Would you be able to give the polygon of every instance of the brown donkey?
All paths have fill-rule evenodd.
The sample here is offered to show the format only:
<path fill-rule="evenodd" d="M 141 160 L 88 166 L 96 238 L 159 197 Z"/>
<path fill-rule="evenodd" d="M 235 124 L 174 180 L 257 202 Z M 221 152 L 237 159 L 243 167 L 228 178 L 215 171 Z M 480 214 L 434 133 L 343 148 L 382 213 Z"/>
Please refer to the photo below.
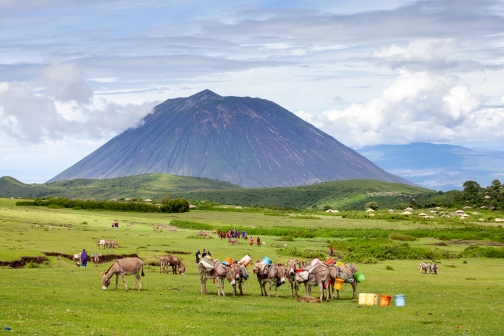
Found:
<path fill-rule="evenodd" d="M 132 288 L 134 290 L 138 281 L 139 285 L 138 291 L 141 289 L 141 284 L 140 269 L 141 271 L 141 276 L 145 275 L 143 271 L 143 261 L 138 258 L 125 258 L 116 260 L 108 270 L 106 273 L 100 272 L 102 276 L 102 289 L 106 290 L 110 284 L 110 278 L 114 275 L 116 275 L 116 291 L 118 287 L 118 276 L 121 275 L 126 291 L 128 291 L 128 289 L 124 276 L 127 275 L 135 274 L 136 279 Z"/>
<path fill-rule="evenodd" d="M 353 289 L 353 294 L 352 298 L 355 299 L 357 290 L 357 282 L 355 278 L 354 279 L 354 274 L 358 271 L 357 267 L 352 264 L 346 263 L 341 266 L 332 266 L 328 267 L 329 273 L 328 281 L 330 278 L 331 284 L 327 287 L 328 293 L 333 300 L 334 296 L 334 284 L 336 279 L 343 279 L 346 283 L 350 283 Z M 339 299 L 340 295 L 339 294 L 339 290 L 335 290 L 337 291 L 337 295 L 336 299 Z"/>
<path fill-rule="evenodd" d="M 236 283 L 236 276 L 234 270 L 230 267 L 226 266 L 222 264 L 216 259 L 212 261 L 213 265 L 213 269 L 209 271 L 202 263 L 202 260 L 198 264 L 198 270 L 200 277 L 200 293 L 208 293 L 206 287 L 206 283 L 207 279 L 217 279 L 217 295 L 220 296 L 220 292 L 222 292 L 222 295 L 225 296 L 224 289 L 224 279 L 226 279 L 230 282 L 231 286 L 235 287 Z"/>
<path fill-rule="evenodd" d="M 322 264 L 317 266 L 313 268 L 309 275 L 307 280 L 303 282 L 305 284 L 306 292 L 306 296 L 310 295 L 312 286 L 318 285 L 320 292 L 320 299 L 322 302 L 325 288 L 329 274 L 328 269 L 326 265 Z M 329 295 L 327 292 L 326 297 L 326 301 L 330 300 L 329 299 Z"/>
<path fill-rule="evenodd" d="M 243 295 L 242 286 L 243 282 L 247 280 L 249 276 L 248 272 L 245 266 L 240 264 L 238 261 L 234 261 L 234 262 L 231 267 L 232 267 L 235 273 L 235 278 L 239 288 L 240 294 L 241 295 Z M 236 296 L 236 286 L 234 287 L 235 293 Z"/>
<path fill-rule="evenodd" d="M 261 271 L 262 267 L 261 263 L 256 263 L 254 266 L 253 271 L 257 276 L 258 281 L 260 285 L 261 291 L 261 296 L 271 296 L 271 288 L 274 283 L 275 296 L 277 296 L 277 287 L 278 287 L 285 283 L 285 270 L 283 265 L 274 265 L 270 266 L 266 274 L 262 274 Z M 266 287 L 266 283 L 269 283 L 269 295 L 267 292 Z"/>

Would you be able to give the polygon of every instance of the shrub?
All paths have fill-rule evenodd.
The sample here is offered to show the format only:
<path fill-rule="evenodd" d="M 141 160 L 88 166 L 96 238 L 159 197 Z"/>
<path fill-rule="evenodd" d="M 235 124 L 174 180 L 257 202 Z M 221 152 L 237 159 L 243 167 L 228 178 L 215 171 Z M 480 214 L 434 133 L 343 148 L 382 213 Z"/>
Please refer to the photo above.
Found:
<path fill-rule="evenodd" d="M 40 268 L 40 265 L 39 264 L 32 261 L 26 264 L 26 268 Z"/>

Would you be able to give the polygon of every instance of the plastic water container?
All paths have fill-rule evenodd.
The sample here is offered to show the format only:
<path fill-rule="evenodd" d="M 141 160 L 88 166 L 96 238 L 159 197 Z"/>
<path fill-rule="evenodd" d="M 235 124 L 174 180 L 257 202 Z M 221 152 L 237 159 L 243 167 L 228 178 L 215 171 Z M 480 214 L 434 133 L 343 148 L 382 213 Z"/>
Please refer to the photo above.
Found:
<path fill-rule="evenodd" d="M 359 271 L 354 274 L 354 278 L 356 279 L 358 283 L 363 282 L 365 279 L 364 275 Z"/>
<path fill-rule="evenodd" d="M 367 293 L 359 293 L 359 297 L 358 302 L 359 305 L 365 305 L 366 303 L 366 301 Z"/>
<path fill-rule="evenodd" d="M 389 306 L 391 298 L 391 296 L 385 295 L 381 295 L 380 306 Z"/>
<path fill-rule="evenodd" d="M 262 260 L 262 262 L 263 264 L 272 265 L 272 260 L 269 258 L 265 256 Z"/>
<path fill-rule="evenodd" d="M 397 294 L 399 295 L 395 295 L 395 298 L 396 306 L 405 306 L 405 295 L 403 294 Z"/>
<path fill-rule="evenodd" d="M 320 265 L 322 262 L 317 258 L 316 258 L 312 260 L 311 265 L 314 266 Z"/>
<path fill-rule="evenodd" d="M 344 282 L 344 280 L 342 279 L 337 278 L 336 280 L 335 278 L 335 289 L 338 290 L 342 290 Z"/>
<path fill-rule="evenodd" d="M 233 263 L 231 258 L 227 257 L 226 256 L 225 261 L 230 265 L 234 264 Z"/>
<path fill-rule="evenodd" d="M 252 258 L 250 256 L 246 255 L 239 261 L 242 265 L 247 266 L 249 265 L 252 260 Z"/>
<path fill-rule="evenodd" d="M 377 301 L 378 295 L 373 293 L 368 293 L 366 296 L 366 305 L 368 305 L 372 306 L 377 305 Z"/>
<path fill-rule="evenodd" d="M 336 264 L 335 263 L 335 262 L 332 258 L 328 258 L 325 263 L 325 264 L 329 266 L 330 265 Z"/>

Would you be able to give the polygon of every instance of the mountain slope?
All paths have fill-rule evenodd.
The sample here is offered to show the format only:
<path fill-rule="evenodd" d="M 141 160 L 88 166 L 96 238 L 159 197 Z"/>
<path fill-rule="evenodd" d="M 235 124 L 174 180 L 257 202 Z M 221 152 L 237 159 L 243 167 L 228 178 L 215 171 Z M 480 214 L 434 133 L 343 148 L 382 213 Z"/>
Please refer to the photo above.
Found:
<path fill-rule="evenodd" d="M 493 180 L 497 179 L 504 180 L 504 152 L 478 149 L 473 149 L 460 146 L 425 143 L 413 143 L 406 145 L 385 145 L 369 146 L 358 150 L 359 153 L 371 160 L 387 171 L 407 179 L 426 188 L 445 191 L 457 189 L 461 191 L 464 181 L 473 180 L 484 186 L 490 185 Z"/>
<path fill-rule="evenodd" d="M 267 187 L 303 185 L 325 181 L 355 179 L 372 179 L 402 183 L 411 183 L 386 172 L 362 156 L 273 102 L 257 98 L 241 97 L 222 97 L 210 91 L 206 90 L 187 98 L 170 99 L 155 107 L 152 114 L 146 116 L 139 127 L 128 129 L 108 142 L 91 154 L 49 181 L 66 180 L 81 178 L 96 179 L 152 173 L 164 173 L 177 175 L 203 177 L 227 181 L 245 187 Z"/>

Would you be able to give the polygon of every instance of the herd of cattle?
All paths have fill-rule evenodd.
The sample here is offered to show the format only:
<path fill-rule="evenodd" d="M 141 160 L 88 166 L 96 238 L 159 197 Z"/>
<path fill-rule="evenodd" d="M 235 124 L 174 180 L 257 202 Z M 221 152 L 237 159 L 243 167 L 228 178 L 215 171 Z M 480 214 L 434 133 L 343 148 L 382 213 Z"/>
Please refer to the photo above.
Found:
<path fill-rule="evenodd" d="M 298 297 L 299 285 L 304 284 L 307 297 L 310 296 L 312 286 L 319 286 L 321 302 L 325 293 L 326 301 L 334 298 L 336 278 L 350 284 L 353 289 L 353 298 L 356 298 L 357 282 L 354 276 L 358 271 L 355 265 L 347 263 L 333 264 L 327 265 L 322 263 L 312 266 L 297 259 L 291 259 L 285 265 L 281 264 L 266 265 L 258 260 L 252 268 L 252 272 L 256 275 L 260 288 L 262 296 L 271 296 L 272 289 L 274 289 L 274 295 L 278 297 L 277 288 L 290 281 L 291 297 Z M 233 289 L 233 296 L 237 296 L 237 288 L 240 295 L 244 295 L 242 285 L 249 277 L 247 267 L 239 261 L 234 261 L 229 264 L 221 263 L 218 259 L 202 258 L 198 264 L 198 272 L 200 279 L 200 293 L 207 293 L 206 283 L 208 279 L 212 279 L 217 285 L 217 295 L 225 296 L 224 289 L 225 279 L 229 282 Z M 116 260 L 112 266 L 105 272 L 101 272 L 102 278 L 102 289 L 106 290 L 109 286 L 111 277 L 116 276 L 116 290 L 118 286 L 118 278 L 120 274 L 127 292 L 128 287 L 123 276 L 135 274 L 135 279 L 133 290 L 138 282 L 138 289 L 141 289 L 141 279 L 140 274 L 144 276 L 142 259 L 138 258 L 124 258 Z M 172 267 L 173 274 L 185 274 L 185 265 L 178 257 L 168 255 L 160 257 L 160 272 L 167 272 L 168 267 Z M 336 287 L 337 299 L 339 298 L 339 291 Z M 269 293 L 265 287 L 269 283 Z"/>

